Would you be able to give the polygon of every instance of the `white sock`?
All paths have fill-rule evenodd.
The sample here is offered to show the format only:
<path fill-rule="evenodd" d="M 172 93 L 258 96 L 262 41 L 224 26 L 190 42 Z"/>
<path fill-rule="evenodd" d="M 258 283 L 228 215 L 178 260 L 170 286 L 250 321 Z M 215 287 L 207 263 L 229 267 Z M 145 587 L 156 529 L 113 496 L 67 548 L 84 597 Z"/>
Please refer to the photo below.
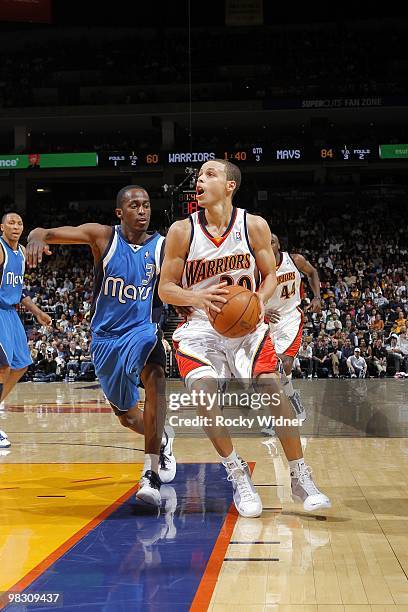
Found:
<path fill-rule="evenodd" d="M 158 474 L 159 456 L 160 455 L 154 454 L 150 454 L 146 453 L 144 461 L 143 472 L 141 472 L 145 475 L 146 471 L 150 470 Z"/>
<path fill-rule="evenodd" d="M 292 374 L 287 375 L 285 372 L 283 380 L 283 388 L 286 395 L 289 398 L 293 396 L 295 392 L 292 385 Z"/>
<path fill-rule="evenodd" d="M 226 464 L 224 463 L 234 462 L 239 463 L 239 459 L 236 453 L 235 449 L 233 449 L 230 455 L 226 457 L 219 455 L 222 462 L 222 463 Z"/>
<path fill-rule="evenodd" d="M 295 460 L 289 461 L 288 462 L 291 475 L 292 477 L 292 473 L 296 471 L 302 471 L 306 466 L 305 462 L 303 457 Z"/>

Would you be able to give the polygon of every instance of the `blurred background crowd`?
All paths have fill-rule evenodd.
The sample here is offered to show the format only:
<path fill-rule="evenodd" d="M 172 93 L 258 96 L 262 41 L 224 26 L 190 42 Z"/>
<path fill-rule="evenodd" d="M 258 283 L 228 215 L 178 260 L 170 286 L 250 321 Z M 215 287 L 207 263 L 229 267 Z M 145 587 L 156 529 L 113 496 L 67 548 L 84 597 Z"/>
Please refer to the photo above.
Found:
<path fill-rule="evenodd" d="M 152 204 L 152 228 L 165 235 L 171 221 L 188 215 L 182 190 L 194 191 L 186 166 L 168 163 L 168 152 L 211 152 L 242 165 L 243 181 L 236 204 L 266 218 L 285 251 L 302 253 L 317 269 L 321 280 L 322 314 L 305 313 L 304 340 L 294 367 L 294 375 L 308 377 L 395 376 L 403 380 L 408 372 L 408 246 L 407 229 L 408 175 L 408 48 L 406 41 L 408 20 L 396 6 L 370 7 L 370 14 L 357 4 L 348 15 L 341 7 L 327 16 L 324 10 L 313 6 L 298 7 L 295 16 L 290 8 L 266 2 L 207 0 L 205 8 L 194 2 L 166 3 L 137 5 L 138 21 L 131 24 L 125 11 L 94 10 L 83 3 L 77 11 L 71 3 L 38 1 L 36 9 L 52 4 L 52 11 L 43 18 L 0 22 L 0 212 L 18 209 L 24 218 L 26 233 L 36 225 L 47 227 L 91 221 L 112 224 L 115 195 L 126 184 L 140 184 L 148 190 Z M 93 265 L 87 248 L 57 246 L 39 269 L 25 271 L 26 291 L 53 318 L 50 327 L 40 328 L 20 306 L 34 362 L 25 377 L 37 381 L 95 379 L 90 348 L 90 316 L 92 301 Z M 97 152 L 96 167 L 63 166 L 44 169 L 37 160 L 43 153 Z M 162 323 L 169 376 L 178 376 L 170 336 L 179 319 L 171 307 L 165 307 Z M 19 165 L 24 152 L 37 157 L 29 168 Z M 390 159 L 380 153 L 383 144 L 392 148 Z M 305 307 L 312 295 L 305 282 Z M 6 2 L 9 11 L 20 2 Z M 254 151 L 262 150 L 261 158 L 255 161 Z M 110 153 L 123 161 L 109 160 Z"/>

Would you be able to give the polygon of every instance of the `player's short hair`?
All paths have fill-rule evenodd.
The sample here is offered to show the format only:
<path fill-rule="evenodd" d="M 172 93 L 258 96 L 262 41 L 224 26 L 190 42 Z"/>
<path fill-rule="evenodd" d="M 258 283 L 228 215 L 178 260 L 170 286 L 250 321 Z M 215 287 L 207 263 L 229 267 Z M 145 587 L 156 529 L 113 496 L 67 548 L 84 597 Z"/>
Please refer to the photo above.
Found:
<path fill-rule="evenodd" d="M 11 210 L 4 213 L 1 218 L 1 224 L 3 224 L 5 223 L 8 216 L 14 214 L 20 217 L 22 216 L 16 211 Z"/>
<path fill-rule="evenodd" d="M 240 188 L 241 182 L 241 172 L 238 166 L 234 164 L 228 160 L 218 159 L 213 160 L 223 164 L 225 168 L 225 170 L 227 181 L 233 180 L 237 184 L 232 194 L 232 198 Z"/>
<path fill-rule="evenodd" d="M 130 185 L 123 187 L 118 193 L 116 197 L 116 207 L 118 208 L 122 208 L 123 206 L 123 200 L 125 195 L 129 190 L 136 189 L 144 191 L 147 193 L 146 189 L 139 185 Z"/>

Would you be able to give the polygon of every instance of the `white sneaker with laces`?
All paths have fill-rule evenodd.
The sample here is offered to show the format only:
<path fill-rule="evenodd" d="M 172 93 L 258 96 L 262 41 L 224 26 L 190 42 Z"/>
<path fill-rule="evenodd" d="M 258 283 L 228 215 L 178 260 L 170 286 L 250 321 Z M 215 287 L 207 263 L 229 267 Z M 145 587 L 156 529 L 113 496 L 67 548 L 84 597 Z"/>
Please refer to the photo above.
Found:
<path fill-rule="evenodd" d="M 140 485 L 135 497 L 136 501 L 158 509 L 161 504 L 161 500 L 160 489 L 161 483 L 160 479 L 156 473 L 150 470 L 147 470 L 140 480 L 139 485 Z"/>
<path fill-rule="evenodd" d="M 2 449 L 8 448 L 12 445 L 11 444 L 6 433 L 4 431 L 0 430 L 0 448 L 4 448 Z"/>
<path fill-rule="evenodd" d="M 162 483 L 165 484 L 172 482 L 175 478 L 177 466 L 175 457 L 172 451 L 175 433 L 173 428 L 166 424 L 164 431 L 160 449 L 159 464 L 159 476 Z"/>
<path fill-rule="evenodd" d="M 303 502 L 303 506 L 306 511 L 314 511 L 320 509 L 331 508 L 331 503 L 328 497 L 319 491 L 314 482 L 312 476 L 311 468 L 306 465 L 299 469 L 296 468 L 291 471 L 291 482 L 292 498 L 294 501 Z"/>
<path fill-rule="evenodd" d="M 238 457 L 238 461 L 222 462 L 227 472 L 227 480 L 232 482 L 234 503 L 240 515 L 248 518 L 261 516 L 262 510 L 262 503 L 260 498 L 256 491 L 252 482 L 247 463 Z"/>

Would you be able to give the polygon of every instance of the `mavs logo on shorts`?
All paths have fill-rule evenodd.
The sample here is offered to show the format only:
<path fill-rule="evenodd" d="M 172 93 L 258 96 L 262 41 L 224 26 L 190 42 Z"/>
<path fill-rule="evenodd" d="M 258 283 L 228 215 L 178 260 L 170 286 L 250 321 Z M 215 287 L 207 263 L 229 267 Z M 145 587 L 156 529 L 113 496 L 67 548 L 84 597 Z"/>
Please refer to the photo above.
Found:
<path fill-rule="evenodd" d="M 92 309 L 92 328 L 93 334 L 102 335 L 121 335 L 132 328 L 150 323 L 157 323 L 160 315 L 161 304 L 158 298 L 156 286 L 160 267 L 164 238 L 156 232 L 150 236 L 143 245 L 132 245 L 124 239 L 119 225 L 112 228 L 112 238 L 102 259 L 95 268 L 95 284 L 94 303 Z"/>

